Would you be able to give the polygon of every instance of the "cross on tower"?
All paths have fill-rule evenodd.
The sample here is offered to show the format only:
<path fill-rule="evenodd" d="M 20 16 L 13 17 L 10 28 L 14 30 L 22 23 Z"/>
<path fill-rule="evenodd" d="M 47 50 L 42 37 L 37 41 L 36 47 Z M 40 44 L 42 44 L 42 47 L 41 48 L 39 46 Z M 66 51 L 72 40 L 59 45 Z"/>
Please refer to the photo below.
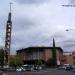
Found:
<path fill-rule="evenodd" d="M 14 4 L 10 2 L 9 5 L 10 3 L 10 13 L 11 11 L 11 5 Z"/>

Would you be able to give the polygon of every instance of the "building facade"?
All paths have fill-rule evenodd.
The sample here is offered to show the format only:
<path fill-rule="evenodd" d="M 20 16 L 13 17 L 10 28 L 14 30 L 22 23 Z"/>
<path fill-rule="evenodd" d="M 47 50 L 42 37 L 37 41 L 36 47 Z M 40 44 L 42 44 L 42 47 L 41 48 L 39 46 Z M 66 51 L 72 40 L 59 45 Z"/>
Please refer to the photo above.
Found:
<path fill-rule="evenodd" d="M 41 60 L 43 62 L 41 63 L 46 63 L 48 60 L 52 58 L 52 53 L 53 47 L 28 47 L 30 48 L 20 49 L 22 50 L 17 50 L 17 56 L 24 61 L 25 64 L 34 64 L 37 60 Z M 58 62 L 61 63 L 61 59 L 63 56 L 63 50 L 59 47 L 54 48 L 56 49 L 56 60 L 58 65 Z"/>
<path fill-rule="evenodd" d="M 64 52 L 63 55 L 62 60 L 62 64 L 73 64 L 73 57 L 72 52 Z"/>
<path fill-rule="evenodd" d="M 73 51 L 72 53 L 73 61 L 74 66 L 75 64 L 75 51 Z"/>

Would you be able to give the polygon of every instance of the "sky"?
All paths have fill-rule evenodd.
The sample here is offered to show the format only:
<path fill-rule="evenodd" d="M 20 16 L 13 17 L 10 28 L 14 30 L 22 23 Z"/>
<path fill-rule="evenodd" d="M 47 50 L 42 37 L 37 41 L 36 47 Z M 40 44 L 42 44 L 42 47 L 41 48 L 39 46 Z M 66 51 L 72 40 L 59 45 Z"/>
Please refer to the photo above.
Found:
<path fill-rule="evenodd" d="M 75 34 L 75 8 L 74 3 L 75 5 L 75 0 L 0 0 L 0 47 L 4 47 L 5 43 L 5 39 L 6 23 L 8 18 L 9 8 L 9 4 L 10 2 L 14 3 L 12 5 L 12 32 L 11 49 L 11 54 L 15 54 L 17 49 L 25 48 L 33 46 L 47 46 L 52 47 L 53 39 L 54 37 L 56 44 L 57 47 L 61 47 L 65 52 L 68 51 L 68 52 L 75 51 L 75 36 L 74 38 Z M 74 5 L 72 6 L 68 6 L 70 7 L 61 6 L 63 5 Z M 66 31 L 66 29 L 69 29 L 69 31 Z"/>

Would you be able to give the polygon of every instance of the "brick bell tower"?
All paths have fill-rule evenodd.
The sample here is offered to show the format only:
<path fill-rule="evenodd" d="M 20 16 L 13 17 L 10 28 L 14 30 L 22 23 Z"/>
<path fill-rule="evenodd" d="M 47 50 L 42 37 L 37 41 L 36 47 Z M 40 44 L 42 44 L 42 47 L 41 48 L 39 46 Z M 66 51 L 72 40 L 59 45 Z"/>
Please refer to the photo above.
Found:
<path fill-rule="evenodd" d="M 6 31 L 5 44 L 5 50 L 6 54 L 5 52 L 4 62 L 8 63 L 6 64 L 9 65 L 10 52 L 11 44 L 11 37 L 12 25 L 11 14 L 12 16 L 11 9 L 11 4 L 13 3 L 10 3 L 10 12 L 8 14 L 8 18 L 6 26 Z"/>

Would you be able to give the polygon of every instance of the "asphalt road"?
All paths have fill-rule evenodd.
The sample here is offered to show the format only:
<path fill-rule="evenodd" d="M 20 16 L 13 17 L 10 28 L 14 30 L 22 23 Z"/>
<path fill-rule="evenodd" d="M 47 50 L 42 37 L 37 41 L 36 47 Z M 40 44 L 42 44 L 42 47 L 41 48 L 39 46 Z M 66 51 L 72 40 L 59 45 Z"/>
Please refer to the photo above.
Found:
<path fill-rule="evenodd" d="M 61 70 L 51 69 L 49 70 L 44 70 L 40 71 L 28 72 L 30 71 L 24 72 L 13 72 L 3 73 L 3 75 L 75 75 L 75 71 L 69 71 Z"/>

